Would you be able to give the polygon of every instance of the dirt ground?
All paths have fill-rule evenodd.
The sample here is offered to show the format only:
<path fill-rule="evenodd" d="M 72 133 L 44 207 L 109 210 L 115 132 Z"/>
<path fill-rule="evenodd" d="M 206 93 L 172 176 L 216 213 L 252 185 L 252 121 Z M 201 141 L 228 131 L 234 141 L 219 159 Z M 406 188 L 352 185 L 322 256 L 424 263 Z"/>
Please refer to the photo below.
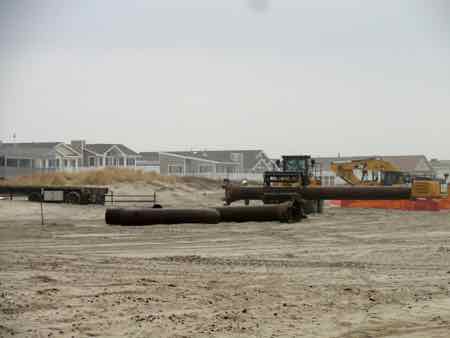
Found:
<path fill-rule="evenodd" d="M 105 207 L 44 204 L 46 226 L 40 226 L 39 204 L 2 200 L 0 204 L 0 337 L 309 337 L 450 337 L 450 214 L 442 212 L 413 212 L 327 208 L 323 215 L 311 217 L 298 224 L 263 223 L 129 227 L 109 226 L 104 223 Z M 221 191 L 191 186 L 164 187 L 120 185 L 114 191 L 146 193 L 158 189 L 158 197 L 164 206 L 181 207 L 220 205 Z"/>

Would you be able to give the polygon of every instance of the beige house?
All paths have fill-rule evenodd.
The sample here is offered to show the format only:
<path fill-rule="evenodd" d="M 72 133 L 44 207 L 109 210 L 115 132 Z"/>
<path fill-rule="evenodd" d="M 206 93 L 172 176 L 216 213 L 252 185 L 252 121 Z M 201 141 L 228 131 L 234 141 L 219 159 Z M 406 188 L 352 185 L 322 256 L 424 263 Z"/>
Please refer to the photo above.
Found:
<path fill-rule="evenodd" d="M 0 141 L 0 177 L 7 177 L 25 175 L 30 175 L 39 172 L 48 172 L 62 170 L 77 170 L 79 166 L 81 157 L 80 153 L 69 145 L 61 142 L 4 143 Z"/>
<path fill-rule="evenodd" d="M 109 167 L 126 167 L 135 168 L 137 159 L 141 157 L 139 154 L 122 144 L 88 144 L 82 140 L 77 141 L 71 141 L 71 147 L 79 153 L 81 157 L 80 167 L 96 168 Z"/>
<path fill-rule="evenodd" d="M 30 175 L 36 173 L 58 171 L 77 171 L 86 168 L 121 167 L 132 168 L 136 168 L 136 160 L 141 157 L 139 154 L 127 147 L 121 144 L 88 144 L 84 141 L 72 141 L 70 145 L 62 142 L 29 142 L 23 143 L 19 142 L 9 143 L 0 142 L 0 178 Z"/>

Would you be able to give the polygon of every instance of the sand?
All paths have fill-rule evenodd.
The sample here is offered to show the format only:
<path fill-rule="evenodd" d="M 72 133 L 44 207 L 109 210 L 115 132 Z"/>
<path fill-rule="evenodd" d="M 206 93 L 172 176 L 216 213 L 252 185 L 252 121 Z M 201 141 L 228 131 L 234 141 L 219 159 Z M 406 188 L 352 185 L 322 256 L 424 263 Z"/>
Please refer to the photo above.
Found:
<path fill-rule="evenodd" d="M 326 208 L 324 213 L 295 224 L 259 223 L 204 225 L 182 225 L 138 227 L 107 226 L 104 222 L 105 207 L 44 204 L 46 226 L 40 226 L 39 204 L 22 201 L 0 200 L 0 337 L 368 337 L 450 337 L 450 214 L 443 212 L 415 212 Z M 152 193 L 156 188 L 159 202 L 168 207 L 217 206 L 223 194 L 218 188 L 198 185 L 156 186 L 134 184 L 113 186 L 115 192 L 134 193 Z"/>

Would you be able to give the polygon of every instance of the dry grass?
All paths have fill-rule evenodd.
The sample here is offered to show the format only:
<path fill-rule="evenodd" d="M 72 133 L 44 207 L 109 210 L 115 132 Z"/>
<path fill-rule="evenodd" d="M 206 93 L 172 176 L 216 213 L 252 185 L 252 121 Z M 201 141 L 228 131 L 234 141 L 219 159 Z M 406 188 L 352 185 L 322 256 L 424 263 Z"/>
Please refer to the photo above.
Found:
<path fill-rule="evenodd" d="M 171 176 L 163 176 L 154 172 L 143 172 L 142 170 L 120 169 L 109 168 L 107 169 L 87 171 L 76 173 L 59 172 L 39 174 L 28 176 L 21 176 L 3 181 L 1 184 L 6 185 L 110 185 L 116 183 L 133 183 L 138 182 L 151 184 L 154 183 L 161 183 L 174 184 L 181 179 Z"/>
<path fill-rule="evenodd" d="M 145 172 L 141 170 L 108 168 L 108 169 L 97 170 L 74 173 L 62 172 L 48 173 L 38 174 L 30 176 L 22 176 L 6 180 L 0 183 L 3 185 L 56 185 L 60 186 L 81 185 L 111 185 L 117 183 L 133 183 L 162 184 L 169 184 L 183 183 L 189 185 L 206 188 L 217 185 L 218 181 L 204 178 L 192 177 L 185 177 L 163 176 L 154 172 Z"/>

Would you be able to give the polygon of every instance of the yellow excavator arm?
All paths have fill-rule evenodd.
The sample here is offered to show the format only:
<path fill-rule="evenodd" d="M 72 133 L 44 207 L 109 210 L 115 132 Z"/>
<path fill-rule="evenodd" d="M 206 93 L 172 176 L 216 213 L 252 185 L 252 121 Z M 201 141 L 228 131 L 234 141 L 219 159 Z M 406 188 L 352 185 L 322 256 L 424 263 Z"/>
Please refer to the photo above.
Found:
<path fill-rule="evenodd" d="M 360 159 L 345 161 L 340 161 L 332 162 L 330 168 L 335 174 L 346 182 L 351 185 L 402 185 L 407 183 L 405 173 L 400 170 L 397 166 L 387 161 L 377 158 L 369 158 L 365 159 Z M 438 180 L 433 180 L 413 179 L 411 183 L 411 199 L 424 198 L 441 198 L 446 197 L 449 195 L 441 192 L 441 182 Z M 355 173 L 357 172 L 361 173 L 361 178 Z M 370 172 L 372 177 L 368 177 Z"/>
<path fill-rule="evenodd" d="M 338 161 L 332 162 L 330 168 L 335 174 L 346 182 L 351 185 L 376 185 L 380 184 L 378 181 L 379 175 L 383 175 L 385 173 L 398 173 L 399 176 L 402 173 L 400 168 L 389 162 L 378 158 L 368 158 L 366 159 L 359 159 L 344 161 Z M 359 170 L 361 173 L 361 178 L 354 173 Z M 369 171 L 373 175 L 369 179 Z"/>

